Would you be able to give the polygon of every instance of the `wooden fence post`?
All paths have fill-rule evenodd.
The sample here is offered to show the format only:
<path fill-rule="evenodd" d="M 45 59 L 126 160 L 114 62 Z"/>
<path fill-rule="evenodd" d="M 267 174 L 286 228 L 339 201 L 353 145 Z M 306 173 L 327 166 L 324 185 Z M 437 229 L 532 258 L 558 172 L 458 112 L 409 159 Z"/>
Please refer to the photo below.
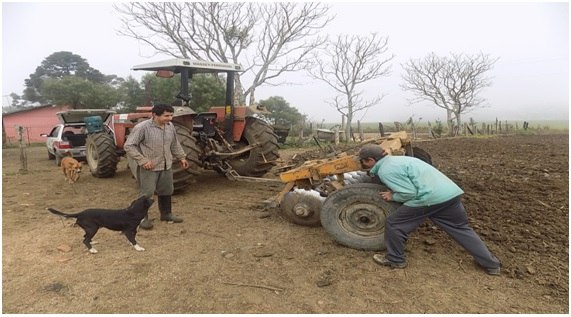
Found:
<path fill-rule="evenodd" d="M 18 132 L 19 139 L 20 155 L 20 168 L 19 172 L 22 173 L 27 173 L 27 160 L 26 145 L 24 141 L 24 127 L 20 126 L 17 126 L 16 128 Z"/>

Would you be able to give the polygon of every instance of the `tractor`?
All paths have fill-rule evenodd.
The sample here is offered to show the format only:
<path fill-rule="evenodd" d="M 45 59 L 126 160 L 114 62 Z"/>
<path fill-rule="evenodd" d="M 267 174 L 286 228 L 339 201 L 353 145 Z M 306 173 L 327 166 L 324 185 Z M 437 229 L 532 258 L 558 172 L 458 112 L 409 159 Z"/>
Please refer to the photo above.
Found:
<path fill-rule="evenodd" d="M 171 77 L 180 73 L 181 89 L 173 106 L 175 110 L 172 122 L 177 130 L 177 137 L 183 148 L 190 165 L 189 169 L 184 169 L 178 164 L 173 164 L 173 175 L 175 192 L 182 190 L 206 169 L 214 170 L 232 179 L 239 177 L 248 177 L 257 178 L 262 176 L 274 166 L 279 157 L 277 136 L 270 125 L 256 116 L 256 108 L 234 105 L 234 83 L 236 73 L 241 72 L 243 68 L 237 64 L 213 62 L 184 59 L 167 60 L 134 66 L 133 70 L 155 71 L 158 77 Z M 132 128 L 138 123 L 151 117 L 151 106 L 138 107 L 135 113 L 116 114 L 105 122 L 100 118 L 86 118 L 88 133 L 86 144 L 86 160 L 92 175 L 99 178 L 111 177 L 115 175 L 119 158 L 125 154 L 123 147 Z M 193 75 L 203 73 L 226 74 L 225 106 L 211 107 L 208 112 L 197 113 L 189 107 L 189 82 Z M 128 158 L 128 166 L 135 177 L 136 162 Z"/>

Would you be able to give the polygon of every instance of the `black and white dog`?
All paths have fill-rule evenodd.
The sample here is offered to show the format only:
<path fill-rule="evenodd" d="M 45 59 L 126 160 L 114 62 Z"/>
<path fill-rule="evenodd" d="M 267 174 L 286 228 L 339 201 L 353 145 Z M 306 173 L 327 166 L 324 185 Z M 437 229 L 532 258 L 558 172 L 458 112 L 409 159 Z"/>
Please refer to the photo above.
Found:
<path fill-rule="evenodd" d="M 75 214 L 66 214 L 52 208 L 46 208 L 53 213 L 68 218 L 76 218 L 76 224 L 80 226 L 85 232 L 84 238 L 83 242 L 91 253 L 99 252 L 91 245 L 92 239 L 101 227 L 116 231 L 121 231 L 127 238 L 137 251 L 144 251 L 144 248 L 137 244 L 135 237 L 137 232 L 137 228 L 141 221 L 148 213 L 149 208 L 153 204 L 154 200 L 143 196 L 132 202 L 128 208 L 115 210 L 95 208 L 91 208 Z"/>

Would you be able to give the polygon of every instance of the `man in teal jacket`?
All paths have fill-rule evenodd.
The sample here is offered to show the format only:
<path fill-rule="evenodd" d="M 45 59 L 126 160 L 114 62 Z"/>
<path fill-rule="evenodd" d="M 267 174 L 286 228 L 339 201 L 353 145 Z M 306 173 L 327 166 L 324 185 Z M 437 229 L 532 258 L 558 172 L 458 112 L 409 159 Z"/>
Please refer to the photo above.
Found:
<path fill-rule="evenodd" d="M 385 242 L 387 249 L 386 257 L 376 253 L 373 258 L 376 263 L 394 268 L 405 268 L 407 264 L 404 251 L 404 245 L 408 238 L 409 233 L 413 231 L 427 218 L 447 233 L 473 256 L 478 264 L 484 268 L 489 275 L 500 275 L 500 262 L 488 249 L 484 243 L 469 225 L 468 218 L 460 198 L 464 192 L 455 183 L 434 167 L 416 158 L 404 156 L 388 156 L 379 145 L 366 145 L 358 152 L 363 168 L 370 169 L 370 174 L 379 176 L 380 181 L 391 190 L 380 194 L 384 200 L 403 203 L 404 204 L 388 216 L 385 225 Z"/>

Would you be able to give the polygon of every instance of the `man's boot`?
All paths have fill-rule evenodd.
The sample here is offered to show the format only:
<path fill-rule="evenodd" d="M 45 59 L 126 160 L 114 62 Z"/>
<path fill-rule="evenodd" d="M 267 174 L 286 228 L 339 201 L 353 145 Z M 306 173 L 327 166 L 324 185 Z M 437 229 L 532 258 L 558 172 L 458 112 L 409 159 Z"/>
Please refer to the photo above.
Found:
<path fill-rule="evenodd" d="M 142 229 L 149 230 L 153 228 L 153 225 L 151 221 L 149 220 L 148 215 L 140 222 L 139 227 Z"/>
<path fill-rule="evenodd" d="M 183 222 L 183 220 L 179 218 L 177 218 L 172 215 L 172 210 L 171 197 L 170 195 L 168 196 L 158 196 L 158 207 L 161 215 L 160 216 L 160 220 L 163 221 L 171 222 L 175 223 L 179 223 Z"/>

